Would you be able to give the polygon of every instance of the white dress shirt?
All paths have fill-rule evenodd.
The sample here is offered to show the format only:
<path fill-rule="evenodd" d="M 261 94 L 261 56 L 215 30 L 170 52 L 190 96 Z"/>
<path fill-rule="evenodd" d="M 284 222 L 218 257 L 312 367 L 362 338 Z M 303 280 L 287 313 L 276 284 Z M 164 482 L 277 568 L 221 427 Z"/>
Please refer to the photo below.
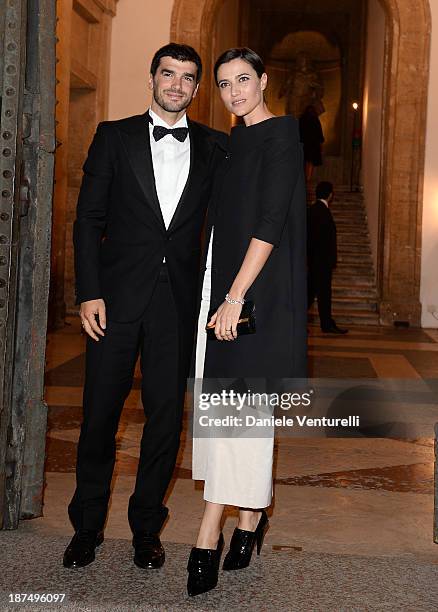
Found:
<path fill-rule="evenodd" d="M 326 206 L 328 208 L 329 208 L 329 204 L 327 200 L 320 198 L 319 197 L 319 201 L 323 202 Z"/>
<path fill-rule="evenodd" d="M 169 129 L 188 126 L 186 113 L 176 124 L 170 126 L 150 109 L 148 110 L 154 124 L 149 123 L 150 143 L 157 195 L 166 229 L 168 228 L 187 182 L 190 168 L 190 138 L 189 133 L 184 142 L 178 141 L 173 135 L 168 134 L 156 142 L 153 136 L 153 126 L 163 126 Z"/>

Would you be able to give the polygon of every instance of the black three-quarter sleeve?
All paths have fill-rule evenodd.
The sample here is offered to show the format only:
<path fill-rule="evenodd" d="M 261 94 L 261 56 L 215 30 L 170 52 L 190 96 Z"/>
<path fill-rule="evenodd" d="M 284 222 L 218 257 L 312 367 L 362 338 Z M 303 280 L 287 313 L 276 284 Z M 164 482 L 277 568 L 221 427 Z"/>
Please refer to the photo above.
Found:
<path fill-rule="evenodd" d="M 77 214 L 73 229 L 74 254 L 76 285 L 76 303 L 102 298 L 99 280 L 99 256 L 102 237 L 106 227 L 110 188 L 113 177 L 114 168 L 110 144 L 107 132 L 108 128 L 107 124 L 101 122 L 98 126 L 83 167 L 84 172 L 77 205 Z"/>
<path fill-rule="evenodd" d="M 259 214 L 252 237 L 273 244 L 275 248 L 279 245 L 284 227 L 287 219 L 297 181 L 303 170 L 302 148 L 297 133 L 292 133 L 290 138 L 283 137 L 271 138 L 264 154 L 265 163 L 262 170 L 261 185 L 259 200 Z"/>

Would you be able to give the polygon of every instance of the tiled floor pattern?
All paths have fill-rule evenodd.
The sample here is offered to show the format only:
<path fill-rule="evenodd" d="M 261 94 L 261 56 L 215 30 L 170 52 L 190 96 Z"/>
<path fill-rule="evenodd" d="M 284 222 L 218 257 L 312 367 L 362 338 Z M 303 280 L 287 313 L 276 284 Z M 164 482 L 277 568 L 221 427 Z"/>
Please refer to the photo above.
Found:
<path fill-rule="evenodd" d="M 429 435 L 415 440 L 364 437 L 358 438 L 292 438 L 278 435 L 275 447 L 275 496 L 267 542 L 275 551 L 290 545 L 310 551 L 379 555 L 419 555 L 438 559 L 438 549 L 432 540 L 433 488 L 433 430 Z M 49 427 L 47 451 L 44 518 L 33 521 L 26 528 L 68 535 L 70 528 L 66 513 L 66 506 L 74 488 L 74 469 L 80 422 L 84 363 L 84 341 L 77 318 L 71 318 L 65 328 L 49 336 L 47 351 L 46 399 L 49 405 Z M 316 327 L 311 327 L 309 339 L 309 364 L 311 377 L 334 379 L 340 377 L 358 379 L 400 378 L 414 380 L 438 378 L 438 335 L 436 330 L 365 328 L 351 329 L 347 336 L 335 337 L 322 334 Z M 117 440 L 118 451 L 113 494 L 107 529 L 108 537 L 131 538 L 126 518 L 127 500 L 132 489 L 136 470 L 143 417 L 140 399 L 140 377 L 137 369 L 134 387 L 125 405 Z M 191 441 L 185 425 L 177 466 L 167 502 L 171 513 L 163 532 L 163 540 L 191 543 L 195 537 L 203 506 L 201 485 L 191 480 Z M 229 535 L 235 524 L 235 512 L 230 508 L 224 531 Z"/>

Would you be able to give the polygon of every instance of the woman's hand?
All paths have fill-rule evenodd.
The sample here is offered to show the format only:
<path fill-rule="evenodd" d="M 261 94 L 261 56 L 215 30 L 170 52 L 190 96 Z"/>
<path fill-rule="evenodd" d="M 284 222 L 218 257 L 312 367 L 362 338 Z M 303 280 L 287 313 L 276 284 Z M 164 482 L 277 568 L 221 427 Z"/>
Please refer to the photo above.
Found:
<path fill-rule="evenodd" d="M 237 337 L 237 325 L 241 314 L 242 308 L 242 304 L 229 304 L 228 302 L 224 301 L 212 317 L 208 323 L 208 327 L 215 327 L 215 334 L 217 339 L 219 340 L 234 341 Z"/>
<path fill-rule="evenodd" d="M 226 299 L 221 305 L 216 312 L 211 318 L 207 326 L 215 328 L 215 334 L 218 340 L 224 340 L 231 341 L 237 339 L 237 326 L 242 310 L 242 304 L 238 302 L 242 300 L 265 264 L 273 249 L 273 244 L 258 239 L 253 237 L 251 241 L 241 267 L 227 295 L 232 300 L 236 300 L 237 304 L 230 304 Z"/>

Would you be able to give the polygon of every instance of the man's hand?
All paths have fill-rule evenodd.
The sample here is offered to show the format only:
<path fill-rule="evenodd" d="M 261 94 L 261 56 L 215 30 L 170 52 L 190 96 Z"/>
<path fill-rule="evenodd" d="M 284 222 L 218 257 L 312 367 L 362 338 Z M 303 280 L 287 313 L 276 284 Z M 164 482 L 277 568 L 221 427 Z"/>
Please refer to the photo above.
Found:
<path fill-rule="evenodd" d="M 84 330 L 88 335 L 96 341 L 100 341 L 98 336 L 105 336 L 103 331 L 106 327 L 106 311 L 105 304 L 103 299 L 97 299 L 95 300 L 86 301 L 81 303 L 79 312 Z M 95 319 L 97 315 L 98 320 Z"/>

